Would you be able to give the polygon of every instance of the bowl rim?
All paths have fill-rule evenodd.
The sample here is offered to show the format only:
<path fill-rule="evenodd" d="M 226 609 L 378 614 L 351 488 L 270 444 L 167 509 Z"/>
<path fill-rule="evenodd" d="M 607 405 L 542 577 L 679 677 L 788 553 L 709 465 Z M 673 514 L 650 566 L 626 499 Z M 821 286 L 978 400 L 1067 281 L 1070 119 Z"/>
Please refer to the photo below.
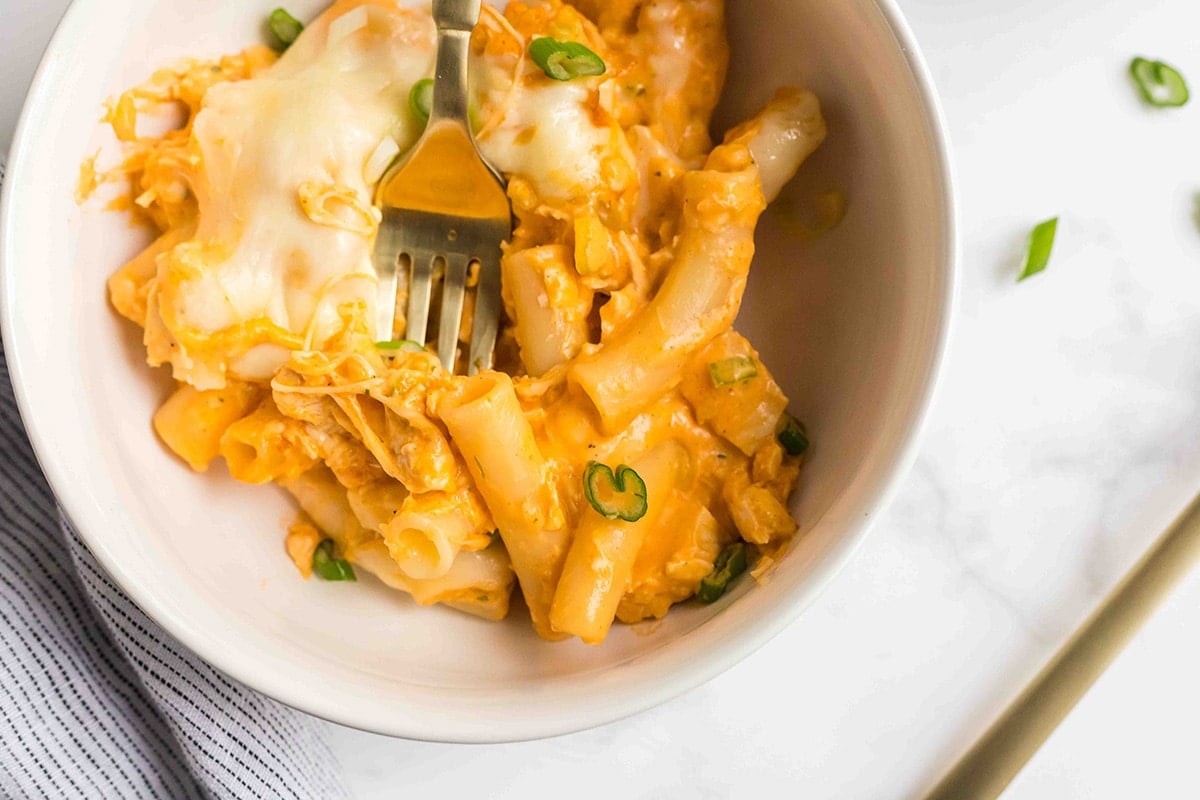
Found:
<path fill-rule="evenodd" d="M 17 341 L 10 264 L 16 263 L 9 251 L 16 179 L 37 137 L 31 121 L 35 108 L 44 103 L 56 68 L 55 54 L 84 33 L 78 22 L 86 8 L 100 0 L 72 0 L 44 51 L 24 102 L 9 153 L 7 176 L 0 197 L 0 329 L 15 397 L 32 449 L 64 516 L 102 567 L 138 607 L 180 643 L 226 676 L 293 708 L 337 724 L 385 735 L 432 742 L 489 743 L 525 741 L 567 734 L 621 720 L 665 702 L 706 683 L 748 657 L 789 626 L 813 602 L 860 547 L 883 510 L 891 503 L 915 460 L 943 376 L 958 300 L 960 249 L 957 196 L 947 124 L 933 80 L 912 31 L 895 0 L 871 0 L 885 20 L 909 70 L 930 134 L 943 209 L 940 225 L 945 234 L 938 268 L 943 289 L 934 309 L 938 312 L 926 378 L 916 398 L 912 422 L 901 436 L 894 458 L 869 505 L 807 575 L 802 588 L 780 605 L 777 612 L 706 659 L 697 659 L 685 670 L 616 704 L 597 705 L 587 715 L 576 709 L 537 721 L 484 732 L 442 720 L 397 720 L 286 690 L 235 648 L 223 647 L 180 616 L 156 603 L 81 521 L 88 519 L 88 505 L 66 470 L 68 460 L 55 449 L 50 429 L 37 423 L 31 390 L 27 388 L 24 354 L 12 345 Z"/>

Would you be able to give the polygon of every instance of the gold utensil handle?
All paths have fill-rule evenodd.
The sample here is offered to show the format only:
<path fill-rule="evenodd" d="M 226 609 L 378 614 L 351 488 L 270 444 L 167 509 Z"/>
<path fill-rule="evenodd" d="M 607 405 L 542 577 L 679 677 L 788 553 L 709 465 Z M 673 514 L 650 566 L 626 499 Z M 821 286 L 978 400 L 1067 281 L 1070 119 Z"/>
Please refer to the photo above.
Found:
<path fill-rule="evenodd" d="M 997 798 L 1183 577 L 1200 558 L 1200 495 L 1191 502 L 1051 660 L 992 725 L 926 795 L 927 800 L 961 800 Z"/>

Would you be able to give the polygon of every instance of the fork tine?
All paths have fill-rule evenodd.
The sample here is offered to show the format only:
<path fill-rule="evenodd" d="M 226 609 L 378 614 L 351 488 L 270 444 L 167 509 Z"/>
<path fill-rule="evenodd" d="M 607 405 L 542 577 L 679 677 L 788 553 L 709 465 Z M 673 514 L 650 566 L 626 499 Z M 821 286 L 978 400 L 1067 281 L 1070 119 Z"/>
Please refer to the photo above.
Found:
<path fill-rule="evenodd" d="M 458 254 L 446 254 L 445 278 L 443 283 L 441 313 L 439 318 L 438 355 L 444 367 L 450 371 L 454 370 L 459 331 L 461 325 L 466 277 L 469 260 L 466 256 Z"/>
<path fill-rule="evenodd" d="M 381 226 L 378 235 L 373 257 L 377 277 L 376 324 L 375 336 L 381 340 L 390 340 L 393 335 L 395 320 L 395 310 L 398 287 L 398 262 L 400 254 L 400 245 L 394 229 L 387 226 Z"/>
<path fill-rule="evenodd" d="M 410 281 L 407 308 L 407 324 L 405 338 L 421 344 L 425 343 L 428 321 L 428 317 L 431 300 L 431 290 L 433 270 L 433 263 L 436 257 L 434 253 L 427 251 L 417 251 L 411 254 Z"/>
<path fill-rule="evenodd" d="M 468 358 L 467 371 L 468 375 L 473 375 L 484 369 L 491 369 L 493 362 L 493 353 L 497 332 L 501 291 L 500 266 L 494 259 L 490 258 L 480 262 L 471 340 Z"/>

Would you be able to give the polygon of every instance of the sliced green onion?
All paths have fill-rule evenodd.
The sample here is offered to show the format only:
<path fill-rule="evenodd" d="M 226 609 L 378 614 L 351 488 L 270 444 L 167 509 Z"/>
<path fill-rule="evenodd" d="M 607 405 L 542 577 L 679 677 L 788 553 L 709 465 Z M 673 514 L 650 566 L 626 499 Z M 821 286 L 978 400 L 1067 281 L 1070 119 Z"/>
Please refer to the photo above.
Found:
<path fill-rule="evenodd" d="M 585 497 L 594 509 L 607 519 L 619 519 L 630 522 L 640 520 L 647 512 L 647 492 L 645 483 L 635 470 L 625 464 L 619 465 L 615 473 L 606 465 L 592 460 L 586 467 L 583 478 Z"/>
<path fill-rule="evenodd" d="M 696 597 L 700 602 L 708 604 L 716 601 L 726 592 L 730 584 L 747 569 L 747 556 L 745 543 L 740 541 L 726 547 L 721 551 L 714 563 L 712 572 L 701 581 Z"/>
<path fill-rule="evenodd" d="M 1130 65 L 1130 73 L 1145 101 L 1155 107 L 1181 107 L 1189 101 L 1189 91 L 1183 76 L 1175 69 L 1166 63 L 1138 57 L 1133 59 Z"/>
<path fill-rule="evenodd" d="M 709 371 L 712 382 L 715 387 L 722 387 L 747 381 L 758 375 L 757 367 L 753 359 L 745 356 L 736 356 L 709 363 Z"/>
<path fill-rule="evenodd" d="M 1054 243 L 1058 221 L 1058 216 L 1038 224 L 1031 233 L 1022 270 L 1016 281 L 1020 282 L 1043 271 L 1048 263 Z"/>
<path fill-rule="evenodd" d="M 268 16 L 268 27 L 279 45 L 276 49 L 285 50 L 298 38 L 304 27 L 299 21 L 283 8 L 277 8 Z"/>
<path fill-rule="evenodd" d="M 409 109 L 414 116 L 423 123 L 428 122 L 431 112 L 432 106 L 434 82 L 432 78 L 426 78 L 416 82 L 411 88 L 408 99 Z"/>
<path fill-rule="evenodd" d="M 605 73 L 606 67 L 602 59 L 594 52 L 582 44 L 572 41 L 559 41 L 549 37 L 540 37 L 533 40 L 528 48 L 532 59 L 544 72 L 547 76 L 555 80 L 565 81 L 580 77 L 601 75 Z"/>
<path fill-rule="evenodd" d="M 399 340 L 379 341 L 375 343 L 375 347 L 380 350 L 410 352 L 420 352 L 425 349 L 422 345 L 412 340 L 404 339 Z"/>
<path fill-rule="evenodd" d="M 416 82 L 410 90 L 408 101 L 410 113 L 423 125 L 427 124 L 432 111 L 434 80 L 429 77 Z M 478 105 L 474 97 L 471 97 L 468 104 L 467 115 L 472 132 L 478 132 L 482 125 Z"/>
<path fill-rule="evenodd" d="M 796 418 L 789 414 L 785 414 L 783 426 L 777 435 L 777 440 L 789 455 L 796 456 L 803 454 L 809 448 L 809 442 L 803 425 Z"/>
<path fill-rule="evenodd" d="M 332 539 L 325 539 L 314 549 L 312 564 L 313 572 L 323 579 L 329 581 L 356 581 L 356 576 L 352 565 L 346 560 L 333 557 L 334 543 Z"/>

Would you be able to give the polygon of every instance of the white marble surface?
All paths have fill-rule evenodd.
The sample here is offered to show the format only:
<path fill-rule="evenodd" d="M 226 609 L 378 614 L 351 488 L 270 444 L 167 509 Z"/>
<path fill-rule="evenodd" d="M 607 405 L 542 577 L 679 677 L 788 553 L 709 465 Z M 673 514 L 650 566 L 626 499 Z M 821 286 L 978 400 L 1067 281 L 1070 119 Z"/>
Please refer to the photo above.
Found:
<path fill-rule="evenodd" d="M 1197 216 L 1200 100 L 1180 111 L 1158 112 L 1141 107 L 1124 73 L 1130 57 L 1142 54 L 1171 61 L 1200 85 L 1200 7 L 1192 0 L 901 0 L 942 91 L 957 162 L 963 233 L 961 306 L 945 380 L 919 460 L 895 503 L 850 567 L 797 623 L 754 656 L 710 684 L 651 712 L 590 732 L 537 743 L 476 747 L 401 742 L 339 728 L 330 733 L 357 797 L 621 797 L 733 797 L 892 798 L 916 796 L 1037 668 L 1200 484 L 1200 231 Z M 1200 797 L 1193 724 L 1200 706 L 1200 581 L 1198 574 L 1160 612 L 1010 788 L 1008 798 Z M 0 147 L 7 148 L 21 95 L 64 0 L 0 0 Z M 1018 286 L 1014 280 L 1024 235 L 1032 224 L 1057 213 L 1063 219 L 1049 272 Z"/>

